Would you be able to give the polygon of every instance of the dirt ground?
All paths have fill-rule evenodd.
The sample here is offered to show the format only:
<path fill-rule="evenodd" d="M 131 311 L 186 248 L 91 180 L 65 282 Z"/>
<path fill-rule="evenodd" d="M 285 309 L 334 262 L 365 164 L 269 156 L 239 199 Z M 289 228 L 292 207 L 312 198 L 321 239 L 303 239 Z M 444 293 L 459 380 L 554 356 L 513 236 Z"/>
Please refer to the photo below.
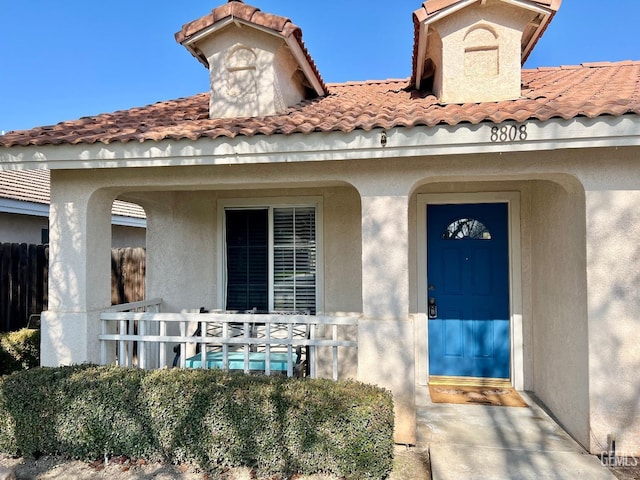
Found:
<path fill-rule="evenodd" d="M 103 460 L 92 463 L 66 460 L 58 457 L 43 457 L 37 460 L 0 456 L 0 465 L 12 468 L 16 475 L 17 480 L 103 480 L 107 479 L 118 480 L 256 480 L 256 475 L 249 469 L 232 469 L 217 476 L 208 475 L 186 466 L 178 466 L 131 461 L 123 458 L 112 459 L 106 467 Z M 389 480 L 419 480 L 431 478 L 427 455 L 417 450 L 397 446 L 395 454 L 394 469 Z M 633 466 L 610 468 L 618 480 L 640 480 L 640 465 Z M 335 477 L 324 475 L 294 477 L 294 480 L 340 480 Z"/>
<path fill-rule="evenodd" d="M 95 480 L 102 479 L 125 480 L 145 480 L 149 479 L 166 480 L 174 479 L 189 480 L 206 480 L 212 478 L 186 466 L 177 466 L 158 464 L 150 464 L 122 459 L 113 459 L 107 464 L 103 461 L 98 461 L 91 463 L 67 460 L 60 457 L 45 456 L 36 460 L 34 459 L 0 457 L 0 464 L 13 469 L 18 480 L 48 480 L 52 479 L 69 480 Z M 226 477 L 233 480 L 252 477 L 248 476 Z"/>
<path fill-rule="evenodd" d="M 187 465 L 177 466 L 155 463 L 150 464 L 143 461 L 134 461 L 124 458 L 113 458 L 105 465 L 104 460 L 91 463 L 65 460 L 64 458 L 47 456 L 37 459 L 12 458 L 0 455 L 0 465 L 12 468 L 18 480 L 103 480 L 107 479 L 118 480 L 254 480 L 258 477 L 248 468 L 231 469 L 216 476 L 204 474 Z M 419 450 L 398 446 L 395 451 L 394 468 L 389 480 L 430 479 L 430 474 L 425 454 Z M 336 476 L 314 475 L 312 476 L 298 476 L 291 480 L 339 480 Z"/>

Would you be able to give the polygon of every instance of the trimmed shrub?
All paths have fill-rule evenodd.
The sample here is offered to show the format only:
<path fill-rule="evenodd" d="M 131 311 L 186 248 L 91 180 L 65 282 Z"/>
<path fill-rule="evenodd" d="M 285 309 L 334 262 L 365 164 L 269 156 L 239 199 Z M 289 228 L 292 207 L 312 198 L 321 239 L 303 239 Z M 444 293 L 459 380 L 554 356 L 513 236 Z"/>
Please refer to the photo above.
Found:
<path fill-rule="evenodd" d="M 218 370 L 185 370 L 179 369 L 150 371 L 86 365 L 51 369 L 38 369 L 17 373 L 5 378 L 0 387 L 0 451 L 11 454 L 34 455 L 39 453 L 60 454 L 75 458 L 93 459 L 106 455 L 124 455 L 132 457 L 192 463 L 209 472 L 229 467 L 249 466 L 262 476 L 286 478 L 296 473 L 309 474 L 324 472 L 349 479 L 384 478 L 391 472 L 393 453 L 393 405 L 390 393 L 379 388 L 352 381 L 339 382 L 228 373 Z"/>
<path fill-rule="evenodd" d="M 60 453 L 78 458 L 96 458 L 115 455 L 125 451 L 128 457 L 147 458 L 152 457 L 157 448 L 152 436 L 148 418 L 140 407 L 138 392 L 145 374 L 142 370 L 132 369 L 126 370 L 112 366 L 107 368 L 88 368 L 80 373 L 68 376 L 60 386 L 59 396 L 64 403 L 64 410 L 57 410 L 56 419 L 53 423 L 54 433 L 65 442 Z"/>
<path fill-rule="evenodd" d="M 37 367 L 40 362 L 40 330 L 26 328 L 15 332 L 4 333 L 0 334 L 0 375 L 6 375 L 16 371 Z"/>
<path fill-rule="evenodd" d="M 104 455 L 126 454 L 133 457 L 151 456 L 157 450 L 151 438 L 150 429 L 144 422 L 145 416 L 140 414 L 137 395 L 144 372 L 138 370 L 84 365 L 75 367 L 41 368 L 16 373 L 5 378 L 0 389 L 0 424 L 0 428 L 6 427 L 7 431 L 0 430 L 0 450 L 13 455 L 20 454 L 31 456 L 42 454 L 60 454 L 75 458 L 99 458 Z"/>

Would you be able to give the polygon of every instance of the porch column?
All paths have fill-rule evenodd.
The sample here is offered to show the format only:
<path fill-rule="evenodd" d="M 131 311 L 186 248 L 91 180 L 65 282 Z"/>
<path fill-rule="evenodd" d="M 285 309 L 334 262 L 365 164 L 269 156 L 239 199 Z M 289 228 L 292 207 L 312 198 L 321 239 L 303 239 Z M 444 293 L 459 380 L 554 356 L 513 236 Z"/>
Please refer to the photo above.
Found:
<path fill-rule="evenodd" d="M 369 195 L 363 194 L 362 199 L 362 262 L 363 318 L 359 324 L 358 337 L 358 379 L 364 382 L 380 385 L 391 390 L 394 398 L 396 423 L 394 439 L 397 443 L 414 444 L 416 440 L 414 349 L 414 326 L 409 314 L 408 224 L 408 195 Z"/>
<path fill-rule="evenodd" d="M 79 182 L 65 181 L 66 177 L 72 177 L 72 173 L 52 171 L 50 221 L 49 307 L 42 318 L 41 362 L 42 366 L 57 366 L 100 361 L 100 350 L 97 338 L 99 331 L 99 310 L 110 306 L 111 210 L 112 198 L 104 193 L 93 193 Z"/>
<path fill-rule="evenodd" d="M 640 387 L 638 373 L 640 369 L 640 330 L 639 326 L 640 312 L 640 247 L 638 243 L 640 236 L 640 191 L 631 189 L 616 191 L 602 181 L 591 186 L 586 192 L 586 250 L 588 309 L 588 353 L 590 436 L 590 453 L 599 454 L 608 444 L 608 437 L 615 435 L 618 456 L 637 455 L 640 451 L 640 422 L 638 398 Z M 624 179 L 611 180 L 605 179 L 623 184 Z M 627 173 L 627 178 L 634 178 L 632 174 Z"/>

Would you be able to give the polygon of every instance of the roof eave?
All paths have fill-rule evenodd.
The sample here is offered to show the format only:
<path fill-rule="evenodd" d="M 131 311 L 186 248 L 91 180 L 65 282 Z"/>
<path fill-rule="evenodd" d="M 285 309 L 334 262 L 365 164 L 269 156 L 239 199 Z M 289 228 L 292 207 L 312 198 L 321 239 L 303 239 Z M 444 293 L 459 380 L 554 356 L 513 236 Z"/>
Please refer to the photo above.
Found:
<path fill-rule="evenodd" d="M 197 44 L 212 35 L 217 33 L 231 25 L 242 26 L 247 26 L 282 39 L 286 39 L 282 34 L 271 29 L 254 24 L 237 17 L 230 16 L 204 28 L 198 32 L 187 37 L 180 37 L 181 32 L 176 33 L 176 40 L 183 46 L 197 59 L 207 68 L 209 68 L 208 60 L 197 47 Z"/>
<path fill-rule="evenodd" d="M 602 115 L 595 117 L 553 118 L 546 120 L 530 119 L 527 123 L 527 137 L 525 141 L 507 144 L 490 140 L 495 123 L 488 121 L 477 124 L 462 123 L 455 125 L 440 124 L 436 127 L 418 126 L 410 128 L 399 126 L 390 129 L 376 128 L 369 131 L 360 130 L 287 134 L 280 134 L 277 141 L 271 136 L 202 138 L 196 141 L 182 140 L 149 141 L 136 144 L 86 145 L 55 145 L 16 147 L 0 151 L 0 170 L 15 170 L 39 168 L 54 169 L 81 169 L 124 168 L 246 164 L 253 163 L 291 163 L 398 158 L 405 157 L 514 152 L 536 152 L 563 149 L 588 149 L 608 147 L 640 147 L 640 115 L 631 114 L 622 116 Z M 380 142 L 383 131 L 387 141 L 385 145 Z"/>
<path fill-rule="evenodd" d="M 540 8 L 541 12 L 539 14 L 540 22 L 529 40 L 525 42 L 523 47 L 521 64 L 524 65 L 537 43 L 544 33 L 546 29 L 555 16 L 561 4 L 561 0 L 552 0 L 550 7 L 547 9 Z M 513 2 L 516 0 L 502 0 L 505 1 Z"/>
<path fill-rule="evenodd" d="M 306 78 L 318 96 L 323 96 L 327 94 L 327 90 L 321 78 L 316 74 L 313 66 L 309 63 L 308 58 L 304 51 L 304 47 L 300 43 L 296 35 L 289 35 L 288 37 L 284 37 L 284 39 Z"/>

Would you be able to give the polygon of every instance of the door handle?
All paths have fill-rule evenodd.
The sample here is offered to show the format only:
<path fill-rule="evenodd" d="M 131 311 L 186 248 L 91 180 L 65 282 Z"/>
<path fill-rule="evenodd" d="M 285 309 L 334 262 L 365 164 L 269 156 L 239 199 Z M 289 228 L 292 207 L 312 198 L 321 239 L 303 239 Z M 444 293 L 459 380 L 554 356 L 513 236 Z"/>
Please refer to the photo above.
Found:
<path fill-rule="evenodd" d="M 428 318 L 431 319 L 436 319 L 438 315 L 437 310 L 437 306 L 436 301 L 434 297 L 429 297 L 428 300 Z"/>

